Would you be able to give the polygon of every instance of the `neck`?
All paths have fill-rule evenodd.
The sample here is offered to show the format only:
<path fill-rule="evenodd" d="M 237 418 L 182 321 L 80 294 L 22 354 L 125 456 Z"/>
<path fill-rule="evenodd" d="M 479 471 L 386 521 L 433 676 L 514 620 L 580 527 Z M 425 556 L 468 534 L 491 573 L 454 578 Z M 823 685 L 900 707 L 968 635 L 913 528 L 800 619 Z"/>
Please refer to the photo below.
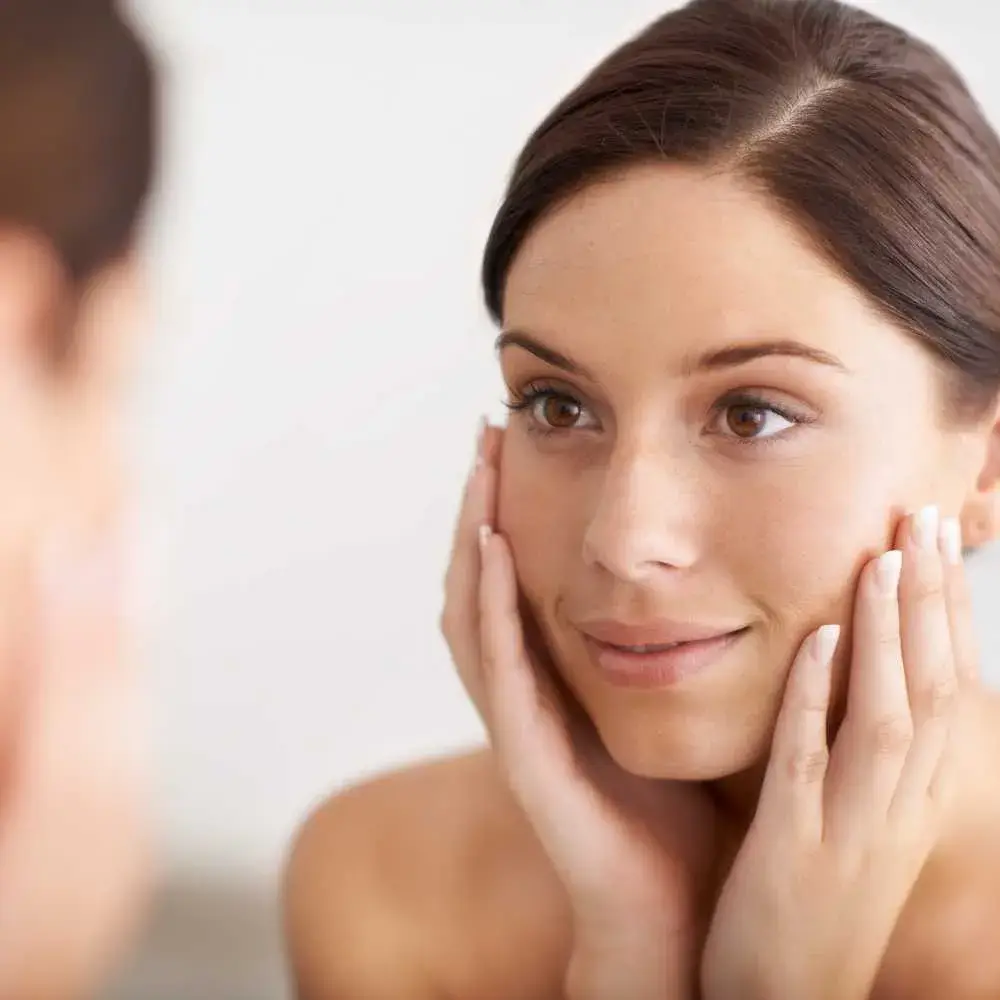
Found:
<path fill-rule="evenodd" d="M 771 746 L 769 738 L 763 755 L 745 770 L 707 783 L 707 789 L 727 822 L 742 839 L 756 812 L 765 774 L 770 758 Z M 845 674 L 834 675 L 828 724 L 828 745 L 832 748 L 846 711 L 847 692 Z"/>
<path fill-rule="evenodd" d="M 742 834 L 748 829 L 756 811 L 761 791 L 767 760 L 760 760 L 744 771 L 707 783 L 706 787 L 708 791 L 727 824 Z"/>

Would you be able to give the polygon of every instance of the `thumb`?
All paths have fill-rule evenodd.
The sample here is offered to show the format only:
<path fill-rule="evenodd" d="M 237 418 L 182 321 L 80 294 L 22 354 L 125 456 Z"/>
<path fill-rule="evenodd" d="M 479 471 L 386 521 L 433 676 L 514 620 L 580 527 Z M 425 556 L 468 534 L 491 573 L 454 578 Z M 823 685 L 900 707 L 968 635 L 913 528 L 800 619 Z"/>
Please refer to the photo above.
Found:
<path fill-rule="evenodd" d="M 524 628 L 518 605 L 518 591 L 512 554 L 506 540 L 486 527 L 481 537 L 483 550 L 480 601 L 481 644 L 484 676 L 489 693 L 492 744 L 508 783 L 557 867 L 569 866 L 579 874 L 594 861 L 589 852 L 583 853 L 587 834 L 597 831 L 606 820 L 604 803 L 579 758 L 567 712 L 552 681 L 526 646 Z"/>

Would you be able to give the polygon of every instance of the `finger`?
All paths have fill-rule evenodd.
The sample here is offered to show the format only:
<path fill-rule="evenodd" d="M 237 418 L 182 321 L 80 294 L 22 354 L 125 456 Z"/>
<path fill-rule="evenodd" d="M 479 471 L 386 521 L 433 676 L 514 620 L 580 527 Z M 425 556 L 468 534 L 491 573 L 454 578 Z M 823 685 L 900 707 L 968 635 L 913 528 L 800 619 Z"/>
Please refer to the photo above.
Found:
<path fill-rule="evenodd" d="M 776 726 L 770 755 L 758 807 L 759 821 L 777 832 L 788 828 L 812 841 L 821 840 L 823 830 L 823 788 L 829 759 L 827 729 L 831 687 L 831 666 L 840 633 L 839 625 L 826 625 L 815 631 L 803 642 L 792 666 Z"/>
<path fill-rule="evenodd" d="M 543 760 L 562 757 L 567 749 L 560 732 L 561 720 L 553 718 L 555 706 L 546 702 L 536 666 L 531 661 L 526 643 L 518 605 L 517 585 L 509 548 L 501 535 L 484 525 L 479 534 L 483 565 L 480 593 L 480 627 L 483 674 L 491 707 L 493 723 L 491 737 L 495 748 L 520 783 Z"/>
<path fill-rule="evenodd" d="M 949 517 L 941 521 L 940 546 L 943 563 L 945 602 L 948 614 L 953 658 L 959 684 L 975 687 L 980 683 L 980 665 L 979 651 L 975 636 L 972 601 L 962 553 L 962 540 L 960 523 L 957 518 Z"/>
<path fill-rule="evenodd" d="M 441 617 L 441 629 L 447 641 L 461 681 L 485 725 L 489 725 L 488 710 L 480 666 L 479 604 L 480 562 L 477 531 L 481 524 L 493 524 L 496 512 L 497 460 L 502 433 L 499 429 L 490 427 L 483 420 L 477 436 L 475 461 L 467 479 L 454 536 L 451 555 L 445 581 L 444 605 Z"/>
<path fill-rule="evenodd" d="M 505 778 L 540 837 L 553 856 L 568 861 L 568 854 L 582 838 L 568 832 L 599 828 L 594 796 L 582 773 L 560 703 L 527 650 L 518 608 L 518 592 L 512 555 L 504 538 L 486 528 L 482 533 L 483 571 L 480 612 L 483 664 L 491 712 L 491 742 Z"/>
<path fill-rule="evenodd" d="M 484 512 L 484 507 L 476 491 L 477 486 L 481 484 L 481 473 L 488 464 L 488 454 L 491 430 L 484 416 L 477 424 L 473 463 L 468 472 L 463 489 L 459 511 L 453 535 L 448 567 L 445 578 L 445 595 L 451 590 L 453 577 L 465 582 L 469 563 L 473 563 L 478 573 L 478 557 L 469 560 L 470 542 L 475 542 L 475 532 Z M 474 543 L 470 549 L 474 555 L 476 551 Z M 465 587 L 456 588 L 464 593 Z"/>
<path fill-rule="evenodd" d="M 945 572 L 940 550 L 939 516 L 936 507 L 927 507 L 909 519 L 900 589 L 901 640 L 913 725 L 913 739 L 891 806 L 892 815 L 911 816 L 913 809 L 924 809 L 948 741 L 956 700 L 957 684 L 948 611 L 945 598 Z"/>
<path fill-rule="evenodd" d="M 827 787 L 827 828 L 836 839 L 867 838 L 872 823 L 881 823 L 893 795 L 912 739 L 912 724 L 901 646 L 898 593 L 903 553 L 893 549 L 869 563 L 862 572 L 855 601 L 854 626 L 846 715 L 831 752 L 831 769 L 836 777 Z"/>

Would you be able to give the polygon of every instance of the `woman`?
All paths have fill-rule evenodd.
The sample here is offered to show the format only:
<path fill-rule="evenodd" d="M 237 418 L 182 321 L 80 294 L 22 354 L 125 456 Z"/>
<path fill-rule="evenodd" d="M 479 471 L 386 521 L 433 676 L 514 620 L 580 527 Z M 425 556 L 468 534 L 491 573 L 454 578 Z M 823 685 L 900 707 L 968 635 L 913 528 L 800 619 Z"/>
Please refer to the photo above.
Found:
<path fill-rule="evenodd" d="M 750 998 L 975 997 L 1000 993 L 1000 959 L 989 945 L 998 914 L 1000 793 L 993 776 L 1000 745 L 1000 706 L 980 685 L 963 573 L 960 515 L 981 516 L 1000 473 L 1000 142 L 954 71 L 929 47 L 876 18 L 831 0 L 698 0 L 663 17 L 604 61 L 537 128 L 519 157 L 487 244 L 482 274 L 512 412 L 507 429 L 487 428 L 465 492 L 446 589 L 443 629 L 463 680 L 490 731 L 490 750 L 407 769 L 346 791 L 317 811 L 299 837 L 287 876 L 288 935 L 302 1000 L 342 998 Z"/>
<path fill-rule="evenodd" d="M 0 450 L 5 484 L 0 524 L 0 997 L 16 1000 L 68 1000 L 95 995 L 131 938 L 151 878 L 134 681 L 123 655 L 117 574 L 124 493 L 118 442 L 121 379 L 142 307 L 142 287 L 135 245 L 154 170 L 155 80 L 149 54 L 110 0 L 5 0 L 0 6 L 0 405 Z"/>

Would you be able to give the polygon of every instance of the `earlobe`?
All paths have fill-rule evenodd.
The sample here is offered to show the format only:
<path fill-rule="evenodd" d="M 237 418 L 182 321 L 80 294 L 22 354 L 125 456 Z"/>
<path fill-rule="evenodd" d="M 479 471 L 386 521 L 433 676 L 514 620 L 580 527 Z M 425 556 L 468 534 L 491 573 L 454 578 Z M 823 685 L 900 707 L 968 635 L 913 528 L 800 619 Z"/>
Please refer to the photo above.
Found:
<path fill-rule="evenodd" d="M 1000 397 L 997 398 L 992 417 L 992 422 L 988 426 L 988 433 L 986 439 L 986 452 L 977 482 L 977 490 L 983 493 L 996 492 L 1000 487 Z"/>
<path fill-rule="evenodd" d="M 963 505 L 960 516 L 963 540 L 965 548 L 976 548 L 994 541 L 1000 538 L 1000 405 L 998 405 L 987 440 L 986 454 L 974 490 Z"/>
<path fill-rule="evenodd" d="M 977 548 L 994 541 L 1000 536 L 1000 489 L 995 487 L 985 491 L 978 490 L 966 500 L 960 515 L 963 543 L 965 548 Z"/>

